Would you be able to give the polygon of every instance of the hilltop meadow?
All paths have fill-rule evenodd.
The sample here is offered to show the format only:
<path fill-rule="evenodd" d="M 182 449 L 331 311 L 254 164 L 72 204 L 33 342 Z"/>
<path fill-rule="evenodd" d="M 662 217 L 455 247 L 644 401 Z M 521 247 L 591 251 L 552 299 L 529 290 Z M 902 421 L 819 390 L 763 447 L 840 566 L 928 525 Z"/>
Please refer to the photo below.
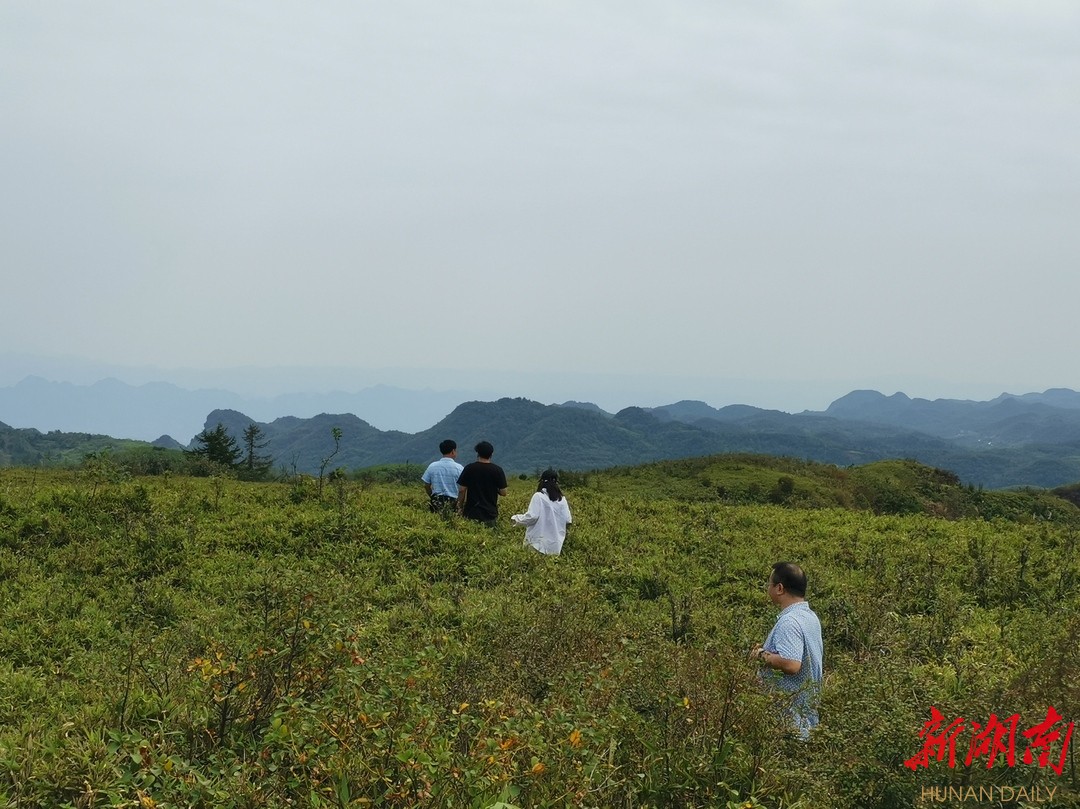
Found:
<path fill-rule="evenodd" d="M 1080 509 L 1061 497 L 1034 491 L 989 492 L 961 485 L 954 475 L 911 462 L 883 462 L 850 469 L 758 456 L 718 456 L 563 476 L 574 519 L 562 557 L 544 558 L 525 546 L 507 517 L 526 506 L 536 478 L 514 478 L 498 530 L 428 513 L 417 465 L 252 483 L 229 476 L 143 475 L 105 455 L 72 469 L 0 468 L 0 805 L 15 807 L 643 807 L 891 808 L 938 805 L 934 796 L 998 788 L 993 806 L 1079 806 L 1080 782 L 1066 726 L 1080 714 L 1080 564 L 1077 553 Z M 772 561 L 800 562 L 810 576 L 809 600 L 823 624 L 827 657 L 820 726 L 806 744 L 787 738 L 774 696 L 761 689 L 747 650 L 762 640 L 776 617 L 763 588 Z M 953 726 L 955 758 L 914 764 L 934 708 Z M 1013 736 L 973 732 L 1003 726 L 1017 713 Z M 1052 708 L 1062 719 L 1031 735 Z"/>

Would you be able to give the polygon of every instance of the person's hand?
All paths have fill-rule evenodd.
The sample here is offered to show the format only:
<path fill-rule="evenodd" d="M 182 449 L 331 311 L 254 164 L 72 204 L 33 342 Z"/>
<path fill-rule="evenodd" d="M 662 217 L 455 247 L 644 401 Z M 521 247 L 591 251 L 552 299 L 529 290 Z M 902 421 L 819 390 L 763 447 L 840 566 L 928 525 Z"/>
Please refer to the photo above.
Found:
<path fill-rule="evenodd" d="M 755 660 L 760 659 L 760 656 L 763 650 L 763 646 L 759 644 L 753 647 L 750 651 L 748 655 L 749 659 Z"/>

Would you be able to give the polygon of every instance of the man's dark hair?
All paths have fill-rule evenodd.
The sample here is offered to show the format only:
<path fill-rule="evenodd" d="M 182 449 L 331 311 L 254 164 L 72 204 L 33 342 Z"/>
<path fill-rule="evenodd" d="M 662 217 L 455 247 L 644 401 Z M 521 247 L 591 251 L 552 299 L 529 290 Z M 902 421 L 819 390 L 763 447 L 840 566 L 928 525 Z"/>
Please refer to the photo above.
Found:
<path fill-rule="evenodd" d="M 447 439 L 440 442 L 439 447 L 440 453 L 445 456 L 454 451 L 457 447 L 456 442 L 449 439 Z"/>
<path fill-rule="evenodd" d="M 489 459 L 493 456 L 494 449 L 493 445 L 487 441 L 480 441 L 475 447 L 475 451 L 479 458 Z"/>
<path fill-rule="evenodd" d="M 778 562 L 773 564 L 771 577 L 773 584 L 783 584 L 785 592 L 798 597 L 805 597 L 807 585 L 807 579 L 805 574 L 799 566 L 790 562 Z"/>

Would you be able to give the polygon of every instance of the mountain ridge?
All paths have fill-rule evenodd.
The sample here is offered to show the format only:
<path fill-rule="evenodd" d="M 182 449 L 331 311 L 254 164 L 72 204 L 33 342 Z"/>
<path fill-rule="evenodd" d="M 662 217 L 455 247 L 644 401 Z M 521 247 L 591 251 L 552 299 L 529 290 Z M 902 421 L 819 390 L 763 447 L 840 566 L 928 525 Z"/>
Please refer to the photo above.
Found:
<path fill-rule="evenodd" d="M 149 441 L 163 435 L 183 438 L 197 433 L 207 413 L 216 409 L 236 409 L 266 421 L 287 413 L 307 418 L 327 411 L 364 412 L 370 419 L 382 421 L 393 429 L 411 424 L 426 426 L 443 416 L 468 395 L 461 391 L 411 390 L 376 384 L 351 392 L 336 390 L 320 393 L 285 393 L 270 397 L 245 396 L 220 388 L 185 389 L 168 382 L 149 382 L 133 386 L 110 376 L 87 385 L 54 381 L 28 374 L 14 385 L 0 388 L 0 420 L 19 427 L 28 427 L 44 431 L 83 432 Z"/>
<path fill-rule="evenodd" d="M 909 458 L 954 472 L 967 483 L 994 488 L 1023 485 L 1050 487 L 1080 481 L 1080 393 L 1057 387 L 1040 394 L 1004 394 L 987 401 L 922 399 L 858 389 L 834 401 L 825 411 L 784 412 L 735 403 L 718 408 L 699 400 L 684 400 L 657 407 L 628 407 L 611 414 L 592 403 L 573 401 L 549 405 L 520 397 L 460 402 L 431 426 L 421 431 L 381 430 L 354 413 L 325 411 L 306 417 L 292 415 L 263 420 L 238 407 L 212 407 L 201 421 L 204 430 L 222 423 L 238 441 L 247 425 L 259 425 L 277 469 L 298 472 L 316 472 L 335 451 L 332 428 L 342 429 L 342 440 L 330 463 L 348 468 L 407 463 L 425 464 L 437 456 L 437 443 L 448 436 L 457 440 L 464 458 L 477 440 L 488 439 L 496 445 L 496 460 L 511 471 L 530 472 L 546 466 L 580 470 L 734 452 L 803 458 L 845 467 L 890 458 Z M 75 445 L 94 436 L 95 448 L 108 443 L 102 431 L 73 431 L 68 441 L 58 429 L 42 434 L 35 428 L 16 428 L 0 424 L 0 464 L 26 464 L 71 457 Z M 186 442 L 155 432 L 154 446 L 161 448 L 191 447 L 194 437 Z M 97 386 L 99 391 L 122 394 L 129 386 L 112 379 Z M 30 381 L 29 385 L 55 392 L 75 387 Z M 154 396 L 171 391 L 171 385 L 150 388 Z M 137 443 L 115 438 L 115 445 Z M 0 408 L 4 423 L 12 419 Z"/>
<path fill-rule="evenodd" d="M 546 405 L 526 399 L 503 398 L 493 402 L 465 401 L 433 427 L 415 434 L 385 433 L 349 414 L 322 414 L 315 420 L 281 419 L 259 425 L 276 456 L 284 452 L 298 470 L 312 470 L 332 449 L 331 427 L 339 426 L 344 434 L 334 463 L 354 468 L 391 463 L 425 463 L 437 457 L 434 448 L 442 438 L 454 437 L 465 456 L 475 442 L 486 438 L 496 445 L 496 461 L 511 471 L 532 471 L 545 466 L 578 470 L 734 452 L 803 458 L 843 466 L 893 458 L 909 458 L 954 472 L 967 483 L 995 488 L 1024 485 L 1051 487 L 1080 480 L 1080 409 L 1069 414 L 1036 401 L 1007 403 L 1007 419 L 989 422 L 995 430 L 1012 429 L 1011 440 L 996 448 L 991 441 L 958 440 L 888 423 L 872 406 L 843 419 L 817 412 L 793 414 L 741 405 L 712 408 L 704 403 L 686 401 L 658 408 L 627 407 L 614 414 L 574 404 Z M 214 412 L 207 417 L 205 430 L 223 422 L 236 437 L 251 422 L 243 414 Z M 1048 441 L 1046 435 L 1046 411 L 1067 427 L 1078 428 L 1066 441 Z M 879 397 L 864 397 L 871 405 L 880 404 Z"/>

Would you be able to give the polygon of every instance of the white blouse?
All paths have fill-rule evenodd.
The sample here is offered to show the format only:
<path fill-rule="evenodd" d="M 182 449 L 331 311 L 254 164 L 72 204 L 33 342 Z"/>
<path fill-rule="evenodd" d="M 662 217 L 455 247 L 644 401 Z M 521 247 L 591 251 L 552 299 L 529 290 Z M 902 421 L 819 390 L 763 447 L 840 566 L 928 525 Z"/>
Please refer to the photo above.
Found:
<path fill-rule="evenodd" d="M 572 522 L 571 513 L 565 495 L 558 501 L 551 501 L 545 490 L 532 494 L 527 513 L 514 515 L 510 518 L 514 524 L 526 526 L 525 542 L 544 554 L 556 555 L 560 554 L 566 535 L 566 526 Z"/>

